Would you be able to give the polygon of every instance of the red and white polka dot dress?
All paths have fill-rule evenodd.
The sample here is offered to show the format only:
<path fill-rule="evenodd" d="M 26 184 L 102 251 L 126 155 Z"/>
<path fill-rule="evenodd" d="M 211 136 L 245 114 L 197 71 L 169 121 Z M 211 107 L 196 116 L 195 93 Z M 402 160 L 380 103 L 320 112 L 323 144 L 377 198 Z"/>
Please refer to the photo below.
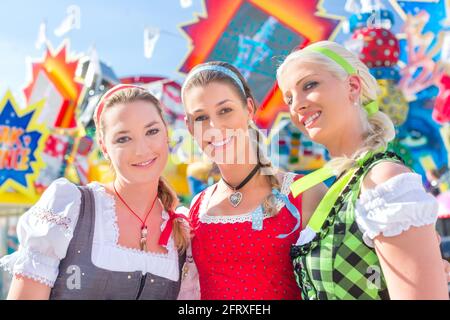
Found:
<path fill-rule="evenodd" d="M 289 234 L 294 228 L 298 220 L 286 209 L 282 201 L 277 201 L 277 207 L 281 209 L 278 214 L 272 217 L 264 216 L 262 231 L 252 230 L 252 213 L 234 216 L 210 216 L 205 214 L 205 208 L 212 193 L 214 185 L 204 191 L 191 208 L 191 217 L 195 222 L 195 233 L 192 243 L 192 254 L 198 270 L 200 283 L 201 299 L 208 300 L 240 300 L 301 299 L 299 289 L 296 283 L 290 257 L 290 246 L 298 240 L 301 227 L 285 238 L 276 238 L 281 234 Z M 300 176 L 290 173 L 285 175 L 280 193 L 289 194 L 289 185 Z M 301 211 L 301 196 L 294 200 L 290 194 L 288 199 Z"/>

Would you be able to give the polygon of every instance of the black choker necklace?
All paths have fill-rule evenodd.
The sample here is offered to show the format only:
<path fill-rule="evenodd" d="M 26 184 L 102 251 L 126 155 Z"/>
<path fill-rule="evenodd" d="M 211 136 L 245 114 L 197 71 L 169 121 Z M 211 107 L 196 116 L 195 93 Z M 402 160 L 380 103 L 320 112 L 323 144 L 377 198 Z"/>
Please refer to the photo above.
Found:
<path fill-rule="evenodd" d="M 260 164 L 257 164 L 255 167 L 241 183 L 236 187 L 234 187 L 231 185 L 222 177 L 223 182 L 231 189 L 234 191 L 229 197 L 229 200 L 232 206 L 236 208 L 240 203 L 241 202 L 243 197 L 242 193 L 238 191 L 246 185 L 258 171 L 260 167 Z"/>

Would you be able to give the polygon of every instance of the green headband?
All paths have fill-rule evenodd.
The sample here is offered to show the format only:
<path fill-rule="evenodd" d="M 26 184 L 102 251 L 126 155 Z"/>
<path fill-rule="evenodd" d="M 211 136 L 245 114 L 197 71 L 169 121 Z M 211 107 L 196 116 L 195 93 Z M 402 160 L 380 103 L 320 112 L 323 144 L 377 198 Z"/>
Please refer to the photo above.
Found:
<path fill-rule="evenodd" d="M 328 57 L 339 65 L 346 71 L 348 75 L 358 75 L 357 71 L 350 63 L 337 53 L 327 48 L 314 46 L 308 46 L 302 50 L 317 52 Z M 369 117 L 379 111 L 379 106 L 377 101 L 372 101 L 362 107 L 367 111 Z"/>

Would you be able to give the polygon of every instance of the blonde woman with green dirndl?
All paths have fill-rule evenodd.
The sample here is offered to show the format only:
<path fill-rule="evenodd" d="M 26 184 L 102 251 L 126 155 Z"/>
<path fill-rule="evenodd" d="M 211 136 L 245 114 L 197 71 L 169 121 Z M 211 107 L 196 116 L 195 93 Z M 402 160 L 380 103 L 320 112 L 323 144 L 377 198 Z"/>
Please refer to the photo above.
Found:
<path fill-rule="evenodd" d="M 322 41 L 291 53 L 280 66 L 277 73 L 279 86 L 289 107 L 293 123 L 312 140 L 324 145 L 329 151 L 332 159 L 328 165 L 298 180 L 290 186 L 294 197 L 333 176 L 337 177 L 325 196 L 310 217 L 303 217 L 309 223 L 302 231 L 296 245 L 290 249 L 297 281 L 304 299 L 448 299 L 447 283 L 435 230 L 438 206 L 436 200 L 424 190 L 420 174 L 412 173 L 397 155 L 386 151 L 387 145 L 395 136 L 395 130 L 389 117 L 378 110 L 377 100 L 378 86 L 368 69 L 356 56 L 337 43 Z"/>

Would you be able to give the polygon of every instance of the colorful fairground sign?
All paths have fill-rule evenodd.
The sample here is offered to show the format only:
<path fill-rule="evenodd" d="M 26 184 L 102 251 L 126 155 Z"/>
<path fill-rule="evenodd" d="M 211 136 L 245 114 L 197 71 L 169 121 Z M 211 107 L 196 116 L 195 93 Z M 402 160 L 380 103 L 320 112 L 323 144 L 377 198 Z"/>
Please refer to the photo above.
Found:
<path fill-rule="evenodd" d="M 297 47 L 302 47 L 312 42 L 333 38 L 333 33 L 340 22 L 339 18 L 325 13 L 322 9 L 319 0 L 305 1 L 300 5 L 297 1 L 285 0 L 272 1 L 256 0 L 218 1 L 204 0 L 203 5 L 203 12 L 198 13 L 194 20 L 184 25 L 182 29 L 189 38 L 191 45 L 191 50 L 178 71 L 186 74 L 197 64 L 208 61 L 219 60 L 231 63 L 239 69 L 253 90 L 254 95 L 260 106 L 256 115 L 256 122 L 260 128 L 272 128 L 279 114 L 288 111 L 276 84 L 275 74 L 277 66 L 281 59 Z"/>
<path fill-rule="evenodd" d="M 23 205 L 32 204 L 37 201 L 39 196 L 35 189 L 34 182 L 40 171 L 45 165 L 40 156 L 45 145 L 45 141 L 48 134 L 46 126 L 37 121 L 41 112 L 44 101 L 39 102 L 26 108 L 20 108 L 17 104 L 11 92 L 9 90 L 0 102 L 0 201 L 2 204 Z"/>

